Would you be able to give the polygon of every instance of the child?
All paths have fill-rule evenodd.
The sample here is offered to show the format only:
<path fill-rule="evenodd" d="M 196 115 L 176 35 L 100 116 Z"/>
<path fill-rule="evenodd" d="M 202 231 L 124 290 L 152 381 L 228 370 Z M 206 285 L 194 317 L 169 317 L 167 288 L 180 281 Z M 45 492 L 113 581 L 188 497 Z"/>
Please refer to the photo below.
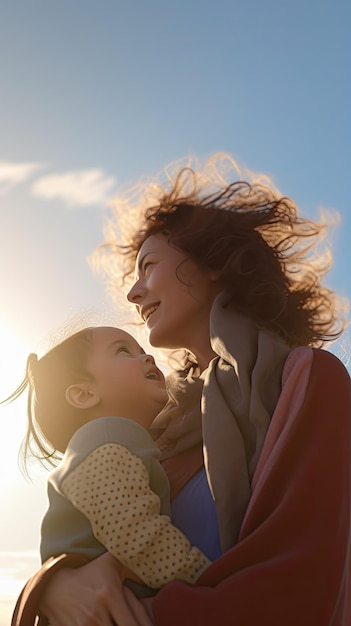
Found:
<path fill-rule="evenodd" d="M 133 337 L 124 331 L 113 327 L 94 327 L 77 332 L 52 349 L 38 361 L 35 354 L 28 357 L 26 378 L 9 400 L 14 400 L 29 386 L 28 411 L 28 428 L 24 452 L 33 451 L 30 441 L 34 440 L 42 458 L 52 462 L 58 452 L 64 454 L 62 461 L 49 477 L 48 484 L 49 506 L 42 523 L 40 548 L 42 561 L 65 552 L 81 553 L 93 559 L 107 550 L 149 587 L 156 589 L 176 578 L 193 583 L 211 562 L 170 523 L 169 483 L 158 459 L 159 452 L 147 430 L 168 400 L 164 376 L 157 367 L 152 356 L 146 354 Z"/>

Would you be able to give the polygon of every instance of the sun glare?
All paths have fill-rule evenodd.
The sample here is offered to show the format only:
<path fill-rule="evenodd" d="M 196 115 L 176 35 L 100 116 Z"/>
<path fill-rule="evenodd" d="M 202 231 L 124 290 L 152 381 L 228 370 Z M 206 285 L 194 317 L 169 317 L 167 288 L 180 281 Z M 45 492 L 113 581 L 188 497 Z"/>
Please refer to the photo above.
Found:
<path fill-rule="evenodd" d="M 8 489 L 18 473 L 18 452 L 25 433 L 26 423 L 26 397 L 17 400 L 12 404 L 0 404 L 0 435 L 2 443 L 2 451 L 0 457 L 0 481 L 1 489 Z M 26 347 L 7 325 L 0 321 L 0 400 L 4 400 L 17 388 L 24 376 L 26 357 Z"/>

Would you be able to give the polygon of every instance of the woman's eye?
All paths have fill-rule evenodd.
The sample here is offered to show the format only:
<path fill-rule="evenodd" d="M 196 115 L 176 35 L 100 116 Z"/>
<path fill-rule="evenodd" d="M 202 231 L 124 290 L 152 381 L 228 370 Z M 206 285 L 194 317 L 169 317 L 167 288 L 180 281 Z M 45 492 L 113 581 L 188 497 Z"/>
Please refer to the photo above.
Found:
<path fill-rule="evenodd" d="M 143 269 L 144 274 L 146 274 L 148 269 L 153 265 L 153 262 L 149 261 L 144 264 Z"/>

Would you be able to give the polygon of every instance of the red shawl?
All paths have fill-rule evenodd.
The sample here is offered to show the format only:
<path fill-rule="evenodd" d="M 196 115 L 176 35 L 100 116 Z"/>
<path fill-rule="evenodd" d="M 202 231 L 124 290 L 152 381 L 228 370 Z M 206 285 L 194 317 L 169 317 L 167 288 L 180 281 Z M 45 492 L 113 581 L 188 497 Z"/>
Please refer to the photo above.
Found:
<path fill-rule="evenodd" d="M 176 581 L 163 588 L 153 600 L 155 626 L 193 626 L 198 623 L 204 626 L 308 626 L 351 626 L 350 504 L 351 500 L 351 390 L 349 374 L 339 360 L 327 351 L 298 348 L 290 352 L 283 371 L 282 392 L 274 413 L 251 484 L 252 492 L 237 544 L 211 565 L 194 587 Z"/>

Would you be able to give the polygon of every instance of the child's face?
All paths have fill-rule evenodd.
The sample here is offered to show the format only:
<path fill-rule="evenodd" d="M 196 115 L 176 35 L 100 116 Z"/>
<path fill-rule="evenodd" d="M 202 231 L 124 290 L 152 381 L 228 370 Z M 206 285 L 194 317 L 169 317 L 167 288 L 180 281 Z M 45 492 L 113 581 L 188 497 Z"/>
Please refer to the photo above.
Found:
<path fill-rule="evenodd" d="M 100 398 L 98 409 L 102 411 L 100 417 L 113 415 L 130 418 L 148 428 L 155 417 L 165 405 L 168 399 L 164 375 L 156 366 L 153 357 L 146 354 L 133 337 L 124 331 L 111 327 L 101 327 L 93 329 L 93 350 L 92 355 L 88 362 L 88 368 L 94 378 L 94 387 Z"/>

